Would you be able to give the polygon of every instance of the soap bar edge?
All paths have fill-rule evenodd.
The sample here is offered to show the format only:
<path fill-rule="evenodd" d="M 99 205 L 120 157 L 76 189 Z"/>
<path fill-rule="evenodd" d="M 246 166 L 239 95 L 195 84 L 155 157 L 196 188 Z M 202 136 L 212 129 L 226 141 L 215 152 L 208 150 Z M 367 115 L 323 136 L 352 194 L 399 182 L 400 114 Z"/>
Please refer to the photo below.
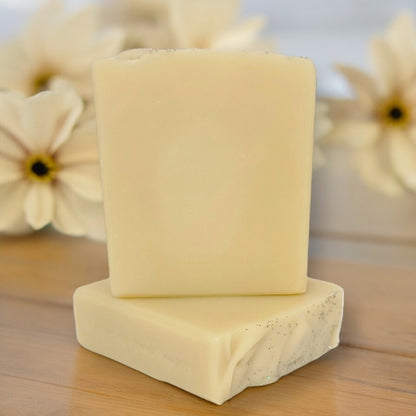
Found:
<path fill-rule="evenodd" d="M 126 362 L 120 359 L 116 359 L 124 364 L 144 373 L 153 378 L 175 385 L 216 404 L 221 404 L 236 394 L 253 385 L 249 384 L 237 385 L 232 386 L 233 382 L 235 385 L 234 379 L 237 367 L 231 365 L 230 369 L 231 373 L 226 377 L 219 377 L 219 380 L 223 381 L 231 386 L 228 388 L 224 386 L 224 394 L 216 397 L 212 394 L 205 395 L 201 392 L 197 393 L 180 385 L 173 383 L 172 380 L 167 379 L 162 376 L 158 377 L 148 371 L 147 372 L 131 365 L 131 362 Z M 341 326 L 344 297 L 343 289 L 339 286 L 331 283 L 333 289 L 331 294 L 324 299 L 329 299 L 332 295 L 340 296 L 340 316 L 337 321 L 337 325 L 334 329 L 332 336 L 332 342 L 327 346 L 331 347 L 327 349 L 322 349 L 320 353 L 308 359 L 308 362 L 314 361 L 331 349 L 335 348 L 339 343 L 339 334 Z M 77 289 L 74 295 L 74 307 L 75 319 L 77 323 L 76 328 L 77 338 L 81 345 L 87 349 L 113 359 L 115 359 L 111 354 L 103 352 L 91 345 L 81 337 L 79 332 L 77 310 L 79 310 L 78 303 L 83 301 L 83 295 L 87 292 L 82 287 Z M 273 379 L 271 377 L 268 382 L 253 384 L 256 385 L 263 385 L 273 383 L 283 376 L 295 370 L 304 364 L 294 362 L 292 367 L 285 369 Z M 250 345 L 246 345 L 239 355 L 234 355 L 234 360 L 244 363 L 240 367 L 247 361 L 247 354 L 250 354 Z M 257 329 L 259 338 L 249 338 L 250 342 L 254 341 L 256 346 L 259 341 L 264 342 L 261 337 L 268 332 L 263 332 L 261 325 L 265 322 L 261 322 L 258 328 L 253 327 L 246 329 L 252 331 Z M 211 338 L 211 340 L 207 339 L 207 341 L 216 343 L 220 346 L 224 344 L 225 334 L 218 339 Z M 241 328 L 236 331 L 237 336 L 245 331 Z M 95 299 L 96 304 L 103 304 L 102 300 Z M 278 363 L 283 362 L 280 357 Z M 258 353 L 259 348 L 254 351 Z M 119 302 L 124 302 L 124 300 L 119 300 Z M 205 349 L 209 352 L 209 347 Z M 84 301 L 88 299 L 87 296 Z"/>

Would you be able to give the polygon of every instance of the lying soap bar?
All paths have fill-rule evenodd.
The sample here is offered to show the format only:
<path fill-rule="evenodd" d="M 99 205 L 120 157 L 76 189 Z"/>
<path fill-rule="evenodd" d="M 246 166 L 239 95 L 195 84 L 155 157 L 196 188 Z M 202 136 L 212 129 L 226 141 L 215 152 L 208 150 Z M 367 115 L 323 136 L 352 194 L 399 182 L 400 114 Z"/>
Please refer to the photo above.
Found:
<path fill-rule="evenodd" d="M 74 296 L 74 304 L 77 339 L 85 348 L 113 359 L 155 378 L 172 384 L 217 404 L 221 404 L 247 387 L 264 385 L 272 382 L 317 358 L 338 345 L 343 305 L 343 289 L 334 284 L 308 278 L 308 288 L 306 294 L 284 296 L 207 297 L 118 299 L 111 296 L 109 279 L 78 288 Z"/>
<path fill-rule="evenodd" d="M 315 89 L 314 65 L 309 60 L 259 52 L 216 52 L 203 50 L 160 51 L 140 50 L 126 52 L 116 57 L 96 62 L 94 69 L 95 93 L 108 242 L 111 288 L 115 296 L 151 296 L 241 294 L 287 294 L 304 292 L 306 283 L 312 143 Z"/>

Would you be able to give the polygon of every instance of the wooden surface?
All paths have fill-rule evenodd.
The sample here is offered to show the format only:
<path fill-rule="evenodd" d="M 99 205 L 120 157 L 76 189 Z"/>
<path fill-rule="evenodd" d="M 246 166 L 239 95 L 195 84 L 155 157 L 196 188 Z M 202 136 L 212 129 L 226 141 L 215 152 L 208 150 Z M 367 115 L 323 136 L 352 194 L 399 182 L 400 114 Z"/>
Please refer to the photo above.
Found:
<path fill-rule="evenodd" d="M 335 282 L 344 287 L 346 303 L 341 346 L 320 359 L 268 386 L 248 389 L 222 406 L 216 406 L 172 386 L 157 381 L 115 362 L 87 351 L 78 345 L 75 339 L 72 306 L 72 293 L 77 286 L 107 277 L 107 263 L 105 246 L 90 241 L 60 236 L 50 231 L 23 237 L 0 237 L 0 416 L 118 415 L 378 415 L 416 415 L 416 270 L 411 270 L 322 261 L 310 262 L 310 276 Z"/>

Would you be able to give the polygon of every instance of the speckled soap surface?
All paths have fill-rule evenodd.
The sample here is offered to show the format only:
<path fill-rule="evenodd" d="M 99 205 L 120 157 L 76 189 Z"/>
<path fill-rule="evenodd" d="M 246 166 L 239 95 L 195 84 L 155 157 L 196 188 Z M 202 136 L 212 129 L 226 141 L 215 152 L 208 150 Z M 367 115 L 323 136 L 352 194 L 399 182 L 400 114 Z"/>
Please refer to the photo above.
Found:
<path fill-rule="evenodd" d="M 249 386 L 260 386 L 274 382 L 281 377 L 314 360 L 338 345 L 343 308 L 343 290 L 338 285 L 308 278 L 306 294 L 279 296 L 117 299 L 111 296 L 108 279 L 78 288 L 74 296 L 74 304 L 77 338 L 85 348 L 118 361 L 159 380 L 165 381 L 219 405 Z"/>

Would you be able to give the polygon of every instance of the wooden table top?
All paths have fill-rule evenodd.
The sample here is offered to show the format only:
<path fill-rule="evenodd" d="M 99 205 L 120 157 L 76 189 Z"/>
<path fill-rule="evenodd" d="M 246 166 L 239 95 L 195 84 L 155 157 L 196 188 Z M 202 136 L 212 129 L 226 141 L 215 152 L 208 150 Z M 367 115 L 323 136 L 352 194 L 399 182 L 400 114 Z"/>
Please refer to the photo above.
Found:
<path fill-rule="evenodd" d="M 416 415 L 416 270 L 411 270 L 325 261 L 311 261 L 310 276 L 338 283 L 345 288 L 345 314 L 340 347 L 314 362 L 268 386 L 248 389 L 221 406 L 214 405 L 168 384 L 160 382 L 111 360 L 90 352 L 79 346 L 75 338 L 72 305 L 72 295 L 75 287 L 107 277 L 107 262 L 105 246 L 91 241 L 61 236 L 49 231 L 22 237 L 0 237 L 0 416 L 119 415 L 378 415 Z"/>

